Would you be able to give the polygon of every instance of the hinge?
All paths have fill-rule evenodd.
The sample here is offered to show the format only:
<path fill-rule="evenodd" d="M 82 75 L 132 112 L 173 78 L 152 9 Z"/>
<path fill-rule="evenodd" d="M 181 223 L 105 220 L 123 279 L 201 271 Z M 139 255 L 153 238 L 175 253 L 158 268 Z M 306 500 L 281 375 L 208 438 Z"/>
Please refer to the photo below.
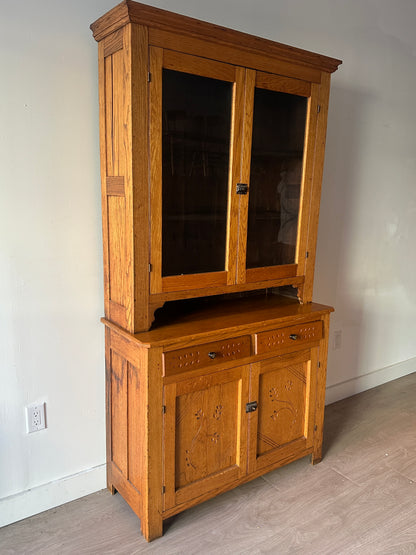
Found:
<path fill-rule="evenodd" d="M 309 258 L 309 251 L 306 251 L 305 257 L 308 258 Z"/>
<path fill-rule="evenodd" d="M 162 495 L 165 494 L 166 489 L 164 485 L 162 487 Z"/>
<path fill-rule="evenodd" d="M 148 81 L 150 84 L 152 77 L 152 76 L 151 72 L 148 72 Z"/>
<path fill-rule="evenodd" d="M 152 265 L 153 264 L 149 263 L 149 273 L 152 272 Z"/>
<path fill-rule="evenodd" d="M 318 368 L 322 367 L 321 366 L 321 364 L 319 360 L 318 362 Z"/>
<path fill-rule="evenodd" d="M 163 405 L 162 408 L 162 413 L 165 414 L 166 414 L 166 405 Z"/>
<path fill-rule="evenodd" d="M 320 113 L 321 109 L 321 105 L 317 105 L 317 113 Z"/>
<path fill-rule="evenodd" d="M 314 431 L 317 431 L 318 430 L 318 426 L 316 424 L 314 427 Z"/>

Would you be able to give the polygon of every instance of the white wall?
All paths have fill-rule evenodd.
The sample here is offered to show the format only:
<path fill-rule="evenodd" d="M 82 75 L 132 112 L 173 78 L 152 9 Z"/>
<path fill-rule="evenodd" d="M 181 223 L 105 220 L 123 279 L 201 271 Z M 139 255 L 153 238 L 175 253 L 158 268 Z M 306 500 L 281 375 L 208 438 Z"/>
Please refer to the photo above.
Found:
<path fill-rule="evenodd" d="M 88 27 L 90 23 L 117 3 L 113 0 L 27 0 L 1 3 L 0 34 L 1 86 L 0 101 L 0 245 L 0 525 L 105 487 L 104 372 L 103 328 L 99 321 L 103 308 L 99 168 L 97 77 L 97 48 Z M 342 331 L 342 349 L 330 350 L 328 374 L 328 400 L 334 400 L 416 370 L 415 314 L 416 230 L 416 112 L 413 99 L 416 88 L 416 5 L 413 0 L 256 0 L 212 0 L 205 2 L 166 0 L 151 4 L 268 38 L 343 59 L 344 63 L 333 77 L 318 247 L 315 300 L 336 306 L 331 331 Z M 24 405 L 43 400 L 47 403 L 48 430 L 29 435 L 25 433 Z"/>

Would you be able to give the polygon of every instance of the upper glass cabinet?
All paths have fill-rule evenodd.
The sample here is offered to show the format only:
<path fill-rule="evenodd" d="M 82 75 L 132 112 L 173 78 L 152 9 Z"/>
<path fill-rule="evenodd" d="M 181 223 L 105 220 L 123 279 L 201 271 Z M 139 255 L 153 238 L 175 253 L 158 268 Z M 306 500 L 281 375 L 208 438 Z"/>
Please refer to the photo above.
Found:
<path fill-rule="evenodd" d="M 265 282 L 297 276 L 300 247 L 307 225 L 307 215 L 302 206 L 308 181 L 305 177 L 305 163 L 309 151 L 314 153 L 308 135 L 311 86 L 308 82 L 252 70 L 158 48 L 150 48 L 152 80 L 150 90 L 151 214 L 151 293 L 162 293 Z"/>

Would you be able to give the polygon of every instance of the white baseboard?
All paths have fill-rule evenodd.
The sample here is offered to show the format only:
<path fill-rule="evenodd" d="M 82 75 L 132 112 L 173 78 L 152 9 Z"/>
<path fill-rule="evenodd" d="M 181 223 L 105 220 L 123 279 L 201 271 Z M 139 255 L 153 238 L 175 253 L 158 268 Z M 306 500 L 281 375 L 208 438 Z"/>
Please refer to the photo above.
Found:
<path fill-rule="evenodd" d="M 326 404 L 330 404 L 337 401 L 351 396 L 383 384 L 412 373 L 416 371 L 416 357 L 393 365 L 340 383 L 329 386 L 326 390 Z"/>
<path fill-rule="evenodd" d="M 76 474 L 6 497 L 0 500 L 0 527 L 10 524 L 90 494 L 103 489 L 106 487 L 106 465 L 104 464 Z"/>

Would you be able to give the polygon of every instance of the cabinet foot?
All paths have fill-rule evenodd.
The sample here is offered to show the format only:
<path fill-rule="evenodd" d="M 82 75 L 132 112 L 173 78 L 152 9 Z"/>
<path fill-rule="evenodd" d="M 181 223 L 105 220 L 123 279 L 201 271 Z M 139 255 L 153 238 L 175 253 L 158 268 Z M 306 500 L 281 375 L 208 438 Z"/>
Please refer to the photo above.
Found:
<path fill-rule="evenodd" d="M 116 488 L 111 484 L 110 483 L 107 487 L 111 494 L 111 495 L 115 495 L 117 492 Z"/>
<path fill-rule="evenodd" d="M 323 457 L 322 454 L 322 449 L 320 449 L 315 452 L 312 452 L 310 461 L 312 465 L 315 465 L 321 462 Z"/>
<path fill-rule="evenodd" d="M 145 539 L 150 542 L 162 536 L 163 534 L 163 521 L 162 517 L 154 517 L 151 519 L 147 519 L 141 518 L 141 531 Z"/>

